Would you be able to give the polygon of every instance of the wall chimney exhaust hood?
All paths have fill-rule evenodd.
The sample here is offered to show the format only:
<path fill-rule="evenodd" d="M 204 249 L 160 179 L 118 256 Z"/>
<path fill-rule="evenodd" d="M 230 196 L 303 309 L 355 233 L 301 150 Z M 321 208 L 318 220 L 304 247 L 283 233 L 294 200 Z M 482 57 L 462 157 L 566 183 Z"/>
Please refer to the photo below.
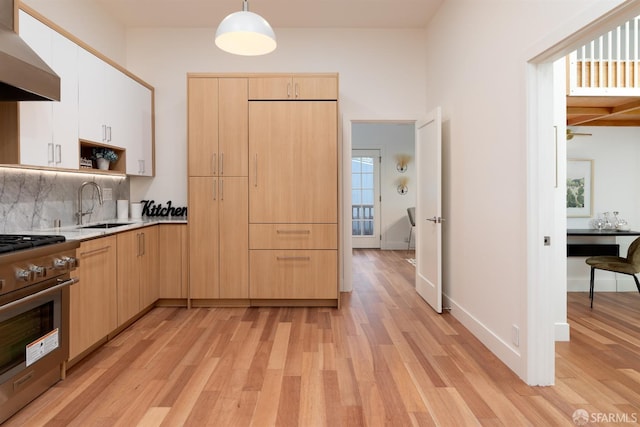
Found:
<path fill-rule="evenodd" d="M 60 101 L 60 78 L 19 36 L 14 30 L 14 0 L 0 0 L 0 101 Z"/>

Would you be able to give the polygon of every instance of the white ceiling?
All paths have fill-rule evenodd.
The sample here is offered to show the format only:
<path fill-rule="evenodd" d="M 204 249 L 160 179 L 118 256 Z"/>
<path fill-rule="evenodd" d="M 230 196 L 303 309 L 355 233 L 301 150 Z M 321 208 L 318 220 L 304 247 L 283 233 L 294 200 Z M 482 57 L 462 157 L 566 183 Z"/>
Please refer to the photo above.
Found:
<path fill-rule="evenodd" d="M 261 15 L 275 28 L 306 28 L 425 28 L 430 18 L 444 0 L 249 0 L 249 10 Z M 218 23 L 228 14 L 242 9 L 242 0 L 85 0 L 100 4 L 112 16 L 127 27 L 217 27 Z"/>

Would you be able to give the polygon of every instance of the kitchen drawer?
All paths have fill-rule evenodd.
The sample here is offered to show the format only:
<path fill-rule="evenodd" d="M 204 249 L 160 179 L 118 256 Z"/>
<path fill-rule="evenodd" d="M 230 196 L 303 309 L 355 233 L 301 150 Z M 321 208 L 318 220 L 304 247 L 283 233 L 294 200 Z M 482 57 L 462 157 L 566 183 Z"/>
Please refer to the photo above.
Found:
<path fill-rule="evenodd" d="M 250 249 L 337 249 L 337 224 L 250 224 Z"/>
<path fill-rule="evenodd" d="M 250 250 L 250 298 L 255 299 L 334 299 L 338 297 L 337 284 L 337 250 Z"/>

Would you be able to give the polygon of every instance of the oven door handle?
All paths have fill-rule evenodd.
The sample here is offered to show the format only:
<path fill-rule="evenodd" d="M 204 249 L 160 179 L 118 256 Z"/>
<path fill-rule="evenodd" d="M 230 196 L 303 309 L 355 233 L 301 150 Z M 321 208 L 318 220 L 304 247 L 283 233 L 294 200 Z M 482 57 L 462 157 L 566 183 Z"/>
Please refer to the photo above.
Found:
<path fill-rule="evenodd" d="M 31 295 L 16 300 L 3 305 L 0 309 L 0 311 L 3 311 L 17 305 L 22 304 L 50 293 L 54 292 L 63 288 L 79 282 L 79 280 L 77 277 L 73 277 L 69 279 L 57 279 L 58 284 Z"/>

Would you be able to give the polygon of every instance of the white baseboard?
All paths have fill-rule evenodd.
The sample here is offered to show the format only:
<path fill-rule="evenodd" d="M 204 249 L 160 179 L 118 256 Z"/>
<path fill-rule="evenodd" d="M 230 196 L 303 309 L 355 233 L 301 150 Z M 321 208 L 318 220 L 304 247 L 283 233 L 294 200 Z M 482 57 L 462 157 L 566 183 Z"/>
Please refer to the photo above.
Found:
<path fill-rule="evenodd" d="M 498 336 L 469 313 L 443 293 L 443 307 L 449 307 L 452 315 L 489 349 L 493 353 L 504 363 L 522 379 L 526 378 L 526 368 L 523 363 L 522 356 L 517 348 L 514 349 L 511 345 Z M 520 340 L 525 339 L 521 335 Z"/>
<path fill-rule="evenodd" d="M 555 338 L 555 342 L 566 342 L 570 341 L 570 325 L 565 322 L 558 322 L 554 324 Z"/>
<path fill-rule="evenodd" d="M 585 278 L 567 278 L 567 292 L 589 292 L 589 278 L 583 279 Z M 596 278 L 594 287 L 596 292 L 615 292 L 617 288 L 615 277 L 611 274 L 612 278 L 604 279 Z"/>

